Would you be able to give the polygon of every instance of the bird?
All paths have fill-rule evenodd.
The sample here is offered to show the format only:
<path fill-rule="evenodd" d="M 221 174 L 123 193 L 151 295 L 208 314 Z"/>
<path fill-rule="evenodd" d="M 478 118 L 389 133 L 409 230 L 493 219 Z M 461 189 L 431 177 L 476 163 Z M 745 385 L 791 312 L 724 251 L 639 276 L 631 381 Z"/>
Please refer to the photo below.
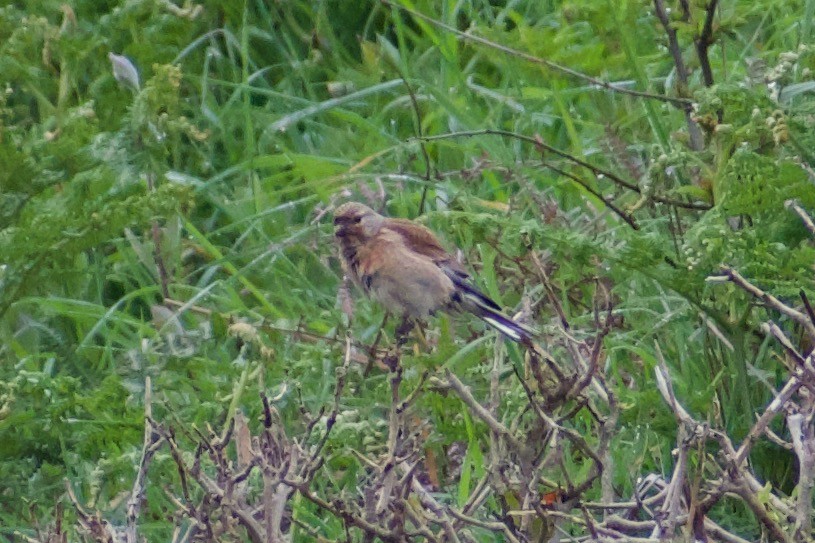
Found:
<path fill-rule="evenodd" d="M 401 315 L 402 321 L 396 330 L 397 340 L 402 343 L 416 322 L 441 311 L 452 314 L 471 313 L 515 342 L 531 346 L 534 332 L 503 313 L 500 306 L 477 288 L 463 266 L 445 250 L 434 233 L 423 225 L 407 219 L 385 217 L 362 203 L 348 202 L 336 208 L 333 219 L 335 239 L 339 249 L 342 268 L 346 275 L 369 296 L 378 301 L 388 312 Z"/>

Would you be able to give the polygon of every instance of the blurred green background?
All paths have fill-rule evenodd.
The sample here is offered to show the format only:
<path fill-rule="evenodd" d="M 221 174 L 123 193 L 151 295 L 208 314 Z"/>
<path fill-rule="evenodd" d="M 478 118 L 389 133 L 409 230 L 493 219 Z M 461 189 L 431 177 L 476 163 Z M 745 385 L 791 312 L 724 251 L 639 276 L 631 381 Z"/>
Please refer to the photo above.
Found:
<path fill-rule="evenodd" d="M 702 31 L 704 4 L 694 3 L 690 22 L 670 14 L 691 77 L 681 85 L 663 28 L 650 1 L 478 0 L 400 3 L 448 26 L 624 87 L 689 100 L 704 139 L 694 147 L 683 110 L 669 103 L 617 93 L 456 34 L 398 8 L 372 0 L 203 2 L 158 0 L 6 2 L 0 10 L 0 536 L 8 539 L 52 518 L 68 479 L 84 502 L 121 520 L 141 449 L 145 376 L 153 377 L 155 418 L 171 425 L 218 428 L 239 407 L 254 421 L 260 410 L 257 392 L 284 393 L 277 405 L 291 433 L 301 430 L 300 406 L 314 412 L 333 401 L 334 368 L 342 361 L 343 345 L 265 329 L 260 340 L 266 349 L 248 351 L 226 331 L 229 318 L 342 339 L 348 326 L 357 341 L 372 343 L 384 313 L 355 291 L 352 320 L 337 301 L 342 277 L 331 242 L 330 206 L 349 199 L 363 200 L 392 216 L 419 218 L 461 251 L 479 286 L 510 309 L 531 308 L 531 321 L 546 335 L 556 321 L 527 257 L 532 250 L 544 259 L 568 317 L 578 327 L 593 323 L 592 300 L 599 280 L 611 288 L 621 324 L 605 339 L 605 372 L 625 407 L 615 442 L 614 487 L 625 498 L 641 474 L 671 471 L 676 427 L 652 383 L 657 342 L 672 370 L 679 399 L 699 418 L 741 439 L 784 374 L 779 347 L 755 332 L 772 315 L 731 286 L 704 281 L 724 264 L 794 305 L 801 289 L 813 296 L 813 243 L 798 217 L 783 207 L 790 197 L 814 211 L 815 88 L 812 25 L 815 1 L 720 1 L 708 54 L 715 85 L 704 84 L 694 44 Z M 354 487 L 361 468 L 351 449 L 381 452 L 390 391 L 383 371 L 351 373 L 341 419 L 328 443 L 326 473 L 313 490 L 331 495 Z M 481 397 L 494 342 L 473 321 L 440 319 L 429 322 L 439 348 L 415 351 L 405 362 L 405 390 L 412 390 L 422 368 L 447 364 Z M 484 448 L 488 431 L 470 423 L 456 398 L 427 392 L 418 400 L 415 416 L 431 428 L 427 446 L 441 458 L 442 493 L 459 494 L 462 477 L 444 463 L 452 443 Z M 178 477 L 168 453 L 154 460 L 141 530 L 149 540 L 169 537 L 173 525 L 164 488 Z M 782 493 L 796 482 L 795 463 L 763 443 L 750 456 L 755 470 Z M 540 140 L 639 186 L 638 193 L 516 137 L 485 132 L 494 129 Z M 739 504 L 726 502 L 712 514 L 748 539 L 759 530 Z M 139 69 L 139 89 L 116 82 L 108 56 L 123 54 Z M 501 410 L 510 418 L 524 398 L 510 376 Z M 218 312 L 213 317 L 161 305 L 164 296 Z M 345 536 L 339 520 L 313 523 L 328 540 Z M 607 207 L 598 195 L 633 217 L 635 231 Z M 653 197 L 701 204 L 697 210 L 660 203 Z M 478 475 L 480 455 L 470 454 L 463 470 Z M 582 185 L 546 165 L 580 176 Z M 791 338 L 801 331 L 781 320 Z M 441 137 L 422 143 L 418 135 Z"/>

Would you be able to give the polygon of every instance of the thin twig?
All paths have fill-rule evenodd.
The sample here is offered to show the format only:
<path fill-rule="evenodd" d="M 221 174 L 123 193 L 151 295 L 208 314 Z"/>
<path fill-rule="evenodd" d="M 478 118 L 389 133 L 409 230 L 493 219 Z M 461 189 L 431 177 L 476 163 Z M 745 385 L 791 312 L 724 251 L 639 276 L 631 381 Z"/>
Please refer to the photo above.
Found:
<path fill-rule="evenodd" d="M 415 118 L 415 135 L 420 140 L 420 147 L 425 165 L 425 173 L 423 177 L 425 183 L 423 187 L 419 206 L 418 215 L 423 215 L 432 171 L 432 163 L 424 141 L 421 141 L 423 135 L 421 110 L 414 91 L 401 67 L 390 61 L 392 66 L 399 74 L 407 90 L 411 103 Z M 385 55 L 389 60 L 389 56 Z"/>
<path fill-rule="evenodd" d="M 467 524 L 471 525 L 503 534 L 507 541 L 514 543 L 520 543 L 519 539 L 515 537 L 510 528 L 506 524 L 499 522 L 495 522 L 483 521 L 466 515 L 451 508 L 447 509 L 451 515 L 457 519 Z"/>
<path fill-rule="evenodd" d="M 604 205 L 618 216 L 634 230 L 639 230 L 639 226 L 634 218 L 629 214 L 617 207 L 614 203 L 592 187 L 584 180 L 578 176 L 555 166 L 550 162 L 543 160 L 542 164 L 546 167 L 555 172 L 574 181 L 595 197 L 602 201 Z"/>
<path fill-rule="evenodd" d="M 510 445 L 512 449 L 519 452 L 525 450 L 526 446 L 515 437 L 506 426 L 499 421 L 485 408 L 475 399 L 468 387 L 461 382 L 449 369 L 445 369 L 445 374 L 450 388 L 452 388 L 475 416 L 485 422 L 489 428 L 497 434 L 503 436 Z"/>
<path fill-rule="evenodd" d="M 807 315 L 785 304 L 772 295 L 762 290 L 749 282 L 734 269 L 728 266 L 723 266 L 721 270 L 723 275 L 729 280 L 753 296 L 761 300 L 771 308 L 788 317 L 803 326 L 810 338 L 815 338 L 815 323 L 811 322 Z"/>
<path fill-rule="evenodd" d="M 481 130 L 461 131 L 422 137 L 423 141 L 431 141 L 449 139 L 461 137 L 472 137 L 486 135 L 492 135 L 511 138 L 534 145 L 588 169 L 599 178 L 607 178 L 616 184 L 638 194 L 642 194 L 642 189 L 634 183 L 626 180 L 611 171 L 603 169 L 575 156 L 558 149 L 543 142 L 540 137 L 533 137 L 506 130 L 488 129 Z M 650 200 L 682 208 L 696 210 L 707 210 L 712 208 L 711 204 L 686 202 L 656 195 L 649 195 Z"/>
<path fill-rule="evenodd" d="M 671 22 L 663 0 L 654 0 L 654 5 L 657 16 L 664 29 L 668 39 L 668 48 L 673 59 L 676 69 L 678 93 L 682 96 L 686 96 L 689 91 L 689 72 L 682 56 L 682 50 L 678 40 L 676 29 Z M 702 150 L 704 143 L 704 139 L 698 124 L 694 121 L 692 112 L 690 108 L 684 110 L 690 141 L 691 150 L 698 151 Z"/>
<path fill-rule="evenodd" d="M 154 246 L 154 258 L 162 294 L 164 298 L 170 298 L 169 285 L 169 276 L 162 252 L 161 235 L 161 230 L 157 220 L 153 220 L 151 229 Z M 147 172 L 146 179 L 149 192 L 155 192 L 155 174 L 152 172 Z"/>
<path fill-rule="evenodd" d="M 801 382 L 794 376 L 789 378 L 787 382 L 782 389 L 770 403 L 748 433 L 737 451 L 733 461 L 735 466 L 738 468 L 747 457 L 753 444 L 764 432 L 774 418 L 785 408 L 786 404 L 798 390 L 801 386 Z"/>
<path fill-rule="evenodd" d="M 141 458 L 137 475 L 134 481 L 130 496 L 127 502 L 127 524 L 125 532 L 126 543 L 138 543 L 137 524 L 146 489 L 145 484 L 149 464 L 161 441 L 161 435 L 154 430 L 152 419 L 152 390 L 151 379 L 149 375 L 145 377 L 144 402 L 144 437 Z"/>
<path fill-rule="evenodd" d="M 319 341 L 325 341 L 331 343 L 345 343 L 345 339 L 336 337 L 323 335 L 301 329 L 292 329 L 280 327 L 266 323 L 262 323 L 255 326 L 260 329 L 303 337 Z M 211 316 L 215 311 L 199 306 L 189 306 L 184 302 L 170 298 L 165 298 L 162 302 L 166 305 L 170 305 L 180 309 L 187 310 L 206 316 Z M 365 353 L 374 353 L 378 355 L 384 355 L 388 353 L 388 350 L 383 348 L 373 348 L 369 345 L 352 340 L 352 345 Z M 229 323 L 234 321 L 233 316 L 225 313 L 219 313 L 219 316 Z"/>
<path fill-rule="evenodd" d="M 345 354 L 342 366 L 338 367 L 336 371 L 336 381 L 332 409 L 326 420 L 326 428 L 324 433 L 317 445 L 315 446 L 307 465 L 309 468 L 305 478 L 310 479 L 316 470 L 317 460 L 320 453 L 323 449 L 335 424 L 340 408 L 340 402 L 345 386 L 347 374 L 350 365 L 351 357 L 351 341 L 350 336 L 345 337 L 346 345 Z"/>
<path fill-rule="evenodd" d="M 709 87 L 714 84 L 713 74 L 708 53 L 709 47 L 714 43 L 713 28 L 713 22 L 718 4 L 718 0 L 711 0 L 705 8 L 705 20 L 700 35 L 695 40 L 697 54 L 701 69 L 705 86 Z"/>
<path fill-rule="evenodd" d="M 313 494 L 305 484 L 294 481 L 286 480 L 285 483 L 297 489 L 300 495 L 320 508 L 373 536 L 378 537 L 387 543 L 402 543 L 402 539 L 393 535 L 390 531 L 374 524 L 370 523 L 339 506 L 339 504 L 333 504 Z"/>
<path fill-rule="evenodd" d="M 799 292 L 799 296 L 802 300 L 806 312 L 811 322 L 815 325 L 815 312 L 804 290 L 802 288 Z"/>
<path fill-rule="evenodd" d="M 811 235 L 815 237 L 815 222 L 803 208 L 797 200 L 791 199 L 785 202 L 785 206 L 795 211 L 799 216 L 803 222 L 805 226 Z"/>
<path fill-rule="evenodd" d="M 657 100 L 668 103 L 681 108 L 689 108 L 693 104 L 689 99 L 673 97 L 624 88 L 596 78 L 559 64 L 492 41 L 485 38 L 464 32 L 426 15 L 401 5 L 394 4 L 388 0 L 381 0 L 384 5 L 404 11 L 410 15 L 456 35 L 465 40 L 480 44 L 535 64 L 541 65 L 582 80 L 601 88 L 620 93 L 638 97 Z"/>
<path fill-rule="evenodd" d="M 812 402 L 808 401 L 807 413 L 792 413 L 787 416 L 787 423 L 798 464 L 797 504 L 795 526 L 796 539 L 803 541 L 811 537 L 812 523 L 812 495 L 815 482 L 813 471 L 815 467 L 815 444 L 813 440 L 811 418 L 813 414 Z"/>

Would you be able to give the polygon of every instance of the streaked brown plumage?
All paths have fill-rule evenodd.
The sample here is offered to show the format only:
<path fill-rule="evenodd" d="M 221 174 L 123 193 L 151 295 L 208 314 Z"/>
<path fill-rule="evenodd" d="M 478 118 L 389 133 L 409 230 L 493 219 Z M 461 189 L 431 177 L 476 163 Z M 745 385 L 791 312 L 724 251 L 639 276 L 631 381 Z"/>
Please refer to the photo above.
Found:
<path fill-rule="evenodd" d="M 433 233 L 425 227 L 410 220 L 386 218 L 361 203 L 349 202 L 337 208 L 334 215 L 335 238 L 340 249 L 342 266 L 347 275 L 368 294 L 381 303 L 389 311 L 402 316 L 404 320 L 400 331 L 407 331 L 415 319 L 422 319 L 440 310 L 453 313 L 470 312 L 495 328 L 512 340 L 526 344 L 531 342 L 532 332 L 502 313 L 500 307 L 471 283 L 467 272 L 441 245 Z"/>

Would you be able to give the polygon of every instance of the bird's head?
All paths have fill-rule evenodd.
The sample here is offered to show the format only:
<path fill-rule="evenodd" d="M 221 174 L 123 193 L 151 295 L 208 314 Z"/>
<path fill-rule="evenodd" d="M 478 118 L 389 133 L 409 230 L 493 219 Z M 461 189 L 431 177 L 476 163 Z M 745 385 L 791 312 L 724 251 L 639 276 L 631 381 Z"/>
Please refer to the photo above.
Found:
<path fill-rule="evenodd" d="M 378 233 L 381 228 L 385 218 L 367 206 L 363 204 L 355 202 L 348 202 L 340 206 L 336 209 L 334 215 L 335 235 L 339 240 L 353 241 L 361 243 L 367 241 Z"/>

